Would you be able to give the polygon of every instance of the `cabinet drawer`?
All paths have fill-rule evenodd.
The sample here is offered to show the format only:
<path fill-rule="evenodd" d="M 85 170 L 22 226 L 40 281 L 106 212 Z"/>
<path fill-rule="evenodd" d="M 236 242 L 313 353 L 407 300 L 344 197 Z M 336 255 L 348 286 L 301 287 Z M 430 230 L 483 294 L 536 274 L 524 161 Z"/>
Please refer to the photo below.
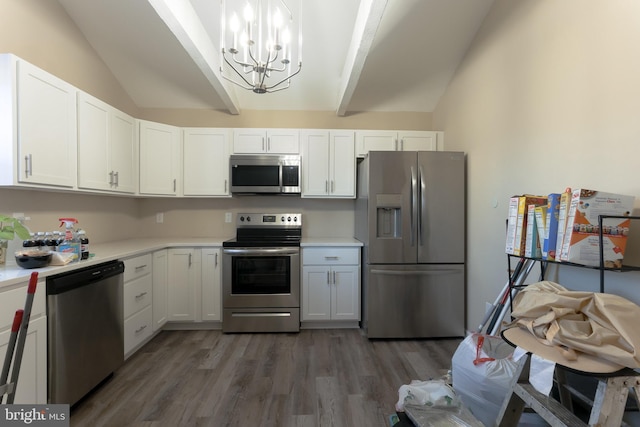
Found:
<path fill-rule="evenodd" d="M 136 279 L 124 284 L 124 317 L 125 319 L 148 305 L 152 302 L 152 275 L 148 275 Z"/>
<path fill-rule="evenodd" d="M 302 253 L 302 261 L 303 265 L 358 265 L 360 262 L 360 252 L 359 248 L 327 247 L 322 248 L 303 248 Z"/>
<path fill-rule="evenodd" d="M 151 254 L 147 254 L 127 259 L 124 260 L 125 267 L 124 276 L 124 281 L 125 283 L 138 277 L 141 277 L 145 275 L 150 273 L 152 269 L 152 258 Z"/>
<path fill-rule="evenodd" d="M 15 312 L 19 309 L 24 309 L 27 295 L 27 285 L 7 291 L 0 292 L 0 330 L 9 329 L 12 325 Z M 40 280 L 37 284 L 31 311 L 31 318 L 46 314 L 46 284 L 44 280 Z"/>
<path fill-rule="evenodd" d="M 152 307 L 149 306 L 127 319 L 124 324 L 124 353 L 125 355 L 146 339 L 152 335 Z"/>

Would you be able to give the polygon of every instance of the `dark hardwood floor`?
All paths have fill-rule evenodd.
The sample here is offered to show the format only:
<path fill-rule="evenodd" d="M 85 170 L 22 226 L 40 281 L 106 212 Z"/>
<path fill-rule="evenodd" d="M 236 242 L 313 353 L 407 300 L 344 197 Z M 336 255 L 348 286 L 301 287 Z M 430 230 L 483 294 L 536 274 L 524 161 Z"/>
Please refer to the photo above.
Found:
<path fill-rule="evenodd" d="M 223 334 L 219 331 L 163 331 L 127 361 L 110 379 L 74 407 L 71 412 L 71 426 L 277 426 L 324 427 L 389 426 L 389 416 L 394 413 L 399 387 L 416 379 L 424 380 L 440 378 L 451 366 L 451 359 L 461 339 L 415 340 L 369 340 L 356 329 L 336 329 L 332 330 L 304 330 L 297 334 Z"/>

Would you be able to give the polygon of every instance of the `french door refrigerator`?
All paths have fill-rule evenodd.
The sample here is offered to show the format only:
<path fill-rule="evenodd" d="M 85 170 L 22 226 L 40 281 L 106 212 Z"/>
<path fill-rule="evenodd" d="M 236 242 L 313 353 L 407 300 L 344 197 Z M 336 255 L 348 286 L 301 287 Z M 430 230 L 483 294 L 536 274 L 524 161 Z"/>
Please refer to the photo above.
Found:
<path fill-rule="evenodd" d="M 399 152 L 373 151 L 358 166 L 358 194 L 356 200 L 355 236 L 364 243 L 362 292 L 363 298 L 363 326 L 369 338 L 419 338 L 460 337 L 465 335 L 465 154 L 461 152 L 427 151 Z"/>

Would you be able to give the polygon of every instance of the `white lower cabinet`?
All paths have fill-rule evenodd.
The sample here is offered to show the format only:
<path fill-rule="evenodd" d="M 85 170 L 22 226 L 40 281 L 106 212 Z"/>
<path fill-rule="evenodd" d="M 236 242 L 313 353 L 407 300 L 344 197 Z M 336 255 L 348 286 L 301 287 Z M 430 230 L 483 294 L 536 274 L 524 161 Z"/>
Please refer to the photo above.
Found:
<path fill-rule="evenodd" d="M 168 252 L 168 321 L 183 322 L 221 321 L 221 252 L 220 248 L 171 248 Z"/>
<path fill-rule="evenodd" d="M 46 285 L 44 280 L 38 282 L 32 308 L 17 384 L 14 403 L 19 404 L 47 404 L 47 329 L 46 306 Z M 17 309 L 24 309 L 27 294 L 26 285 L 9 291 L 0 292 L 0 356 L 3 363 L 10 337 L 14 314 Z"/>
<path fill-rule="evenodd" d="M 125 357 L 129 357 L 133 351 L 146 342 L 151 336 L 153 331 L 152 310 L 152 257 L 151 253 L 123 260 L 125 264 L 123 301 L 124 309 L 124 351 Z"/>
<path fill-rule="evenodd" d="M 221 286 L 221 248 L 203 248 L 201 257 L 202 259 L 202 278 L 201 318 L 202 321 L 222 321 Z"/>
<path fill-rule="evenodd" d="M 360 249 L 348 247 L 304 247 L 302 251 L 302 322 L 323 321 L 350 321 L 346 324 L 357 326 L 360 316 Z"/>

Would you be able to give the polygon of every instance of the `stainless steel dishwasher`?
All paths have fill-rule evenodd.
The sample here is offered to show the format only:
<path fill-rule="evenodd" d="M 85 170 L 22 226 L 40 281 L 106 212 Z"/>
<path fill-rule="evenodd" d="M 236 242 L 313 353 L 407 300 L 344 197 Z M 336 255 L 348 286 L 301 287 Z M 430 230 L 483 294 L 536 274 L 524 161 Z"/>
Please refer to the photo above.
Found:
<path fill-rule="evenodd" d="M 123 281 L 124 263 L 120 261 L 113 261 L 53 276 L 47 278 L 48 368 L 48 403 L 62 403 L 73 405 L 114 372 L 124 361 L 123 300 Z"/>

